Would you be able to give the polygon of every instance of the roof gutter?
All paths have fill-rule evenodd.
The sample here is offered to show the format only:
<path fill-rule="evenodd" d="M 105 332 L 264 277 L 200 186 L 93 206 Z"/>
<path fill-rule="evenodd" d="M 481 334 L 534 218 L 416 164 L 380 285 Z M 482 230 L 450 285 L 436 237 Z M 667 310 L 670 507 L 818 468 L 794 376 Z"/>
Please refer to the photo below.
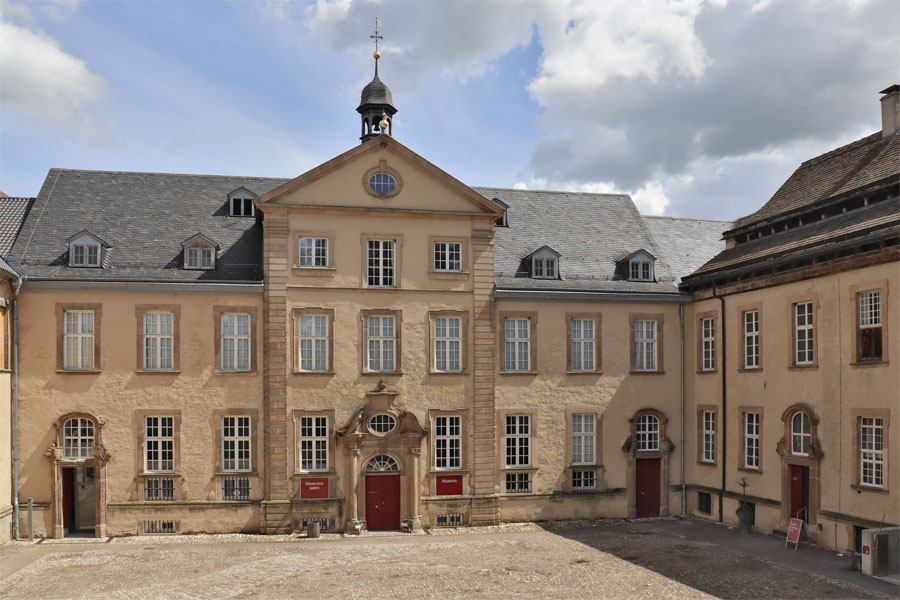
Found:
<path fill-rule="evenodd" d="M 618 302 L 623 301 L 673 303 L 679 303 L 683 304 L 691 301 L 693 295 L 679 292 L 607 292 L 576 290 L 558 290 L 536 289 L 531 290 L 519 289 L 509 289 L 497 288 L 494 293 L 495 299 L 522 300 L 561 300 L 584 301 L 609 301 Z"/>
<path fill-rule="evenodd" d="M 83 280 L 44 278 L 30 278 L 26 287 L 30 290 L 55 290 L 118 291 L 137 292 L 141 291 L 150 292 L 177 292 L 228 294 L 262 294 L 265 286 L 263 282 L 198 282 L 194 281 L 184 282 L 155 282 L 128 280 Z"/>

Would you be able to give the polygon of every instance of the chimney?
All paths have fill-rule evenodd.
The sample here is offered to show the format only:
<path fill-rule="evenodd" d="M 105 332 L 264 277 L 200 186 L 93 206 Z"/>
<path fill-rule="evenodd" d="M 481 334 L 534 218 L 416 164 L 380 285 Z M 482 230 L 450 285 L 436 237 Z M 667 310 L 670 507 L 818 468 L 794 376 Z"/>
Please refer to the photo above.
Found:
<path fill-rule="evenodd" d="M 900 127 L 900 85 L 895 84 L 879 92 L 884 95 L 881 99 L 882 125 L 882 138 L 886 138 L 896 133 Z"/>

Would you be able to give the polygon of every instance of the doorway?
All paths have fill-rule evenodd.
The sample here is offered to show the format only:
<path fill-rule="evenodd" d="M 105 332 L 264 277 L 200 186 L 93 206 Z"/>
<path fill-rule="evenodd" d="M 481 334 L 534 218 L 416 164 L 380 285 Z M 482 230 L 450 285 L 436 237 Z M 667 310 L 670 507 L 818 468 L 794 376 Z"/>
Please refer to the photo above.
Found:
<path fill-rule="evenodd" d="M 64 535 L 69 535 L 89 533 L 93 535 L 95 531 L 97 503 L 96 490 L 96 472 L 94 467 L 73 467 L 62 469 L 62 495 L 63 523 Z"/>
<path fill-rule="evenodd" d="M 660 467 L 661 459 L 657 458 L 650 459 L 637 459 L 636 464 L 636 513 L 637 518 L 658 517 L 660 513 Z"/>
<path fill-rule="evenodd" d="M 790 465 L 791 471 L 790 501 L 791 511 L 790 518 L 799 518 L 808 523 L 809 519 L 809 467 L 798 465 Z"/>
<path fill-rule="evenodd" d="M 394 475 L 367 475 L 365 484 L 366 494 L 366 524 L 369 531 L 388 530 L 400 530 L 400 474 Z"/>

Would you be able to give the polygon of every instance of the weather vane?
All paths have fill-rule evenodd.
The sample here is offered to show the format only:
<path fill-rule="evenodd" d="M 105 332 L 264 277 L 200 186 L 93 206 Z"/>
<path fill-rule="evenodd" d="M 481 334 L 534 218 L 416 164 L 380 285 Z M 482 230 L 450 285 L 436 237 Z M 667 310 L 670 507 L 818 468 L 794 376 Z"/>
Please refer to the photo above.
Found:
<path fill-rule="evenodd" d="M 384 39 L 383 35 L 379 35 L 379 27 L 382 27 L 383 25 L 380 19 L 376 15 L 375 20 L 375 30 L 374 34 L 368 36 L 375 41 L 375 51 L 373 56 L 376 60 L 380 57 L 380 53 L 378 51 L 378 47 L 379 41 Z"/>

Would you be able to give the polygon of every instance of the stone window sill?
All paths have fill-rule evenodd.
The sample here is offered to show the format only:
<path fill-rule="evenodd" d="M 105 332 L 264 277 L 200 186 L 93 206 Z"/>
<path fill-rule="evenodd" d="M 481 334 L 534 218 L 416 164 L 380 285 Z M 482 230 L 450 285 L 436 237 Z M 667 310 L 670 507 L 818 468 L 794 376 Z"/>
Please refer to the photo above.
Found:
<path fill-rule="evenodd" d="M 499 374 L 504 375 L 528 375 L 533 376 L 539 373 L 536 371 L 500 371 Z"/>
<path fill-rule="evenodd" d="M 292 268 L 294 275 L 301 276 L 309 276 L 330 277 L 336 274 L 336 267 L 301 267 L 297 265 L 293 265 Z"/>
<path fill-rule="evenodd" d="M 181 370 L 142 370 L 140 369 L 135 371 L 136 374 L 162 375 L 177 375 L 181 373 Z"/>
<path fill-rule="evenodd" d="M 247 371 L 238 371 L 222 370 L 218 369 L 214 371 L 214 374 L 220 375 L 235 376 L 254 376 L 258 374 L 257 370 Z"/>
<path fill-rule="evenodd" d="M 889 489 L 885 488 L 874 487 L 860 484 L 851 484 L 851 488 L 856 490 L 859 492 L 873 492 L 879 494 L 890 494 Z"/>
<path fill-rule="evenodd" d="M 93 369 L 58 369 L 57 368 L 56 373 L 63 374 L 98 374 L 102 372 L 101 370 Z"/>
<path fill-rule="evenodd" d="M 429 271 L 427 275 L 429 279 L 440 280 L 467 280 L 469 277 L 469 272 L 465 271 L 460 271 L 456 272 L 452 271 Z"/>
<path fill-rule="evenodd" d="M 428 475 L 468 475 L 470 470 L 464 469 L 437 469 L 433 468 L 428 471 Z"/>
<path fill-rule="evenodd" d="M 665 375 L 665 370 L 647 371 L 641 371 L 631 370 L 629 374 L 636 375 Z"/>
<path fill-rule="evenodd" d="M 764 368 L 760 367 L 756 368 L 751 368 L 741 367 L 736 370 L 741 373 L 755 373 L 762 372 Z"/>
<path fill-rule="evenodd" d="M 603 371 L 599 370 L 591 371 L 580 371 L 566 370 L 565 373 L 567 375 L 573 375 L 577 376 L 582 375 L 602 375 Z"/>
<path fill-rule="evenodd" d="M 323 371 L 309 371 L 293 370 L 292 373 L 293 375 L 308 376 L 331 376 L 335 375 L 335 371 L 331 370 Z"/>
<path fill-rule="evenodd" d="M 427 375 L 442 376 L 453 376 L 468 375 L 469 373 L 468 369 L 465 369 L 457 371 L 429 371 Z"/>
<path fill-rule="evenodd" d="M 787 367 L 789 370 L 802 371 L 807 370 L 814 371 L 819 369 L 818 364 L 800 365 L 793 364 Z"/>
<path fill-rule="evenodd" d="M 743 472 L 755 474 L 762 474 L 763 472 L 764 471 L 760 468 L 753 468 L 741 466 L 740 467 L 739 465 L 738 470 Z"/>
<path fill-rule="evenodd" d="M 713 369 L 711 370 L 697 370 L 695 374 L 702 375 L 718 374 L 718 369 Z"/>
<path fill-rule="evenodd" d="M 858 361 L 849 363 L 851 367 L 856 368 L 884 367 L 889 365 L 889 361 L 885 360 L 879 360 L 877 361 L 873 360 L 871 361 Z"/>

